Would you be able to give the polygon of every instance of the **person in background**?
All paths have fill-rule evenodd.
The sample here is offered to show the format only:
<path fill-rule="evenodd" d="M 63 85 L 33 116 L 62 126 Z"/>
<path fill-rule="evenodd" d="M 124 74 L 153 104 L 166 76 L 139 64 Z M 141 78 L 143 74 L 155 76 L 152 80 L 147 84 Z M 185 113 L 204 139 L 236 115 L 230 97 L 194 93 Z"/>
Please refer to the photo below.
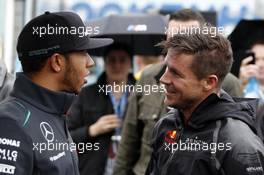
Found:
<path fill-rule="evenodd" d="M 14 83 L 15 79 L 15 77 L 7 71 L 6 65 L 5 64 L 3 60 L 1 58 L 0 61 L 0 102 L 7 98 L 12 90 L 13 88 Z"/>
<path fill-rule="evenodd" d="M 262 103 L 264 102 L 264 41 L 256 41 L 249 50 L 254 54 L 255 59 L 255 63 L 253 64 L 251 63 L 253 59 L 252 55 L 249 57 L 244 59 L 241 64 L 240 69 L 239 78 L 242 83 L 242 84 L 244 91 L 244 95 L 247 97 L 255 98 L 259 98 Z M 255 84 L 255 89 L 254 87 Z"/>
<path fill-rule="evenodd" d="M 125 85 L 134 85 L 135 81 L 134 77 L 130 72 L 132 64 L 131 59 L 133 58 L 129 47 L 121 43 L 115 43 L 106 48 L 104 55 L 105 65 L 105 70 L 98 79 L 97 83 L 84 87 L 79 95 L 78 99 L 73 104 L 68 114 L 68 124 L 70 132 L 75 143 L 82 143 L 95 145 L 96 143 L 99 148 L 98 150 L 87 150 L 83 152 L 79 152 L 79 167 L 81 175 L 91 174 L 94 175 L 101 175 L 112 174 L 112 171 L 115 160 L 115 156 L 120 138 L 123 122 L 127 104 L 127 99 L 129 95 L 129 90 L 126 90 Z"/>

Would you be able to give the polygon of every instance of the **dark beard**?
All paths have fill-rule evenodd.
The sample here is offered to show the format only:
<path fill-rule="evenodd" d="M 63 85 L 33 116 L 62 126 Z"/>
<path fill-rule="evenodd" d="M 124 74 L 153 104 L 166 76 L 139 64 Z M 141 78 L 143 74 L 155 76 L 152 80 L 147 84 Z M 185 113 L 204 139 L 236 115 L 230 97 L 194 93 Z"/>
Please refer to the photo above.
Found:
<path fill-rule="evenodd" d="M 195 99 L 184 99 L 185 102 L 180 104 L 175 105 L 171 105 L 169 106 L 175 108 L 185 111 L 183 110 L 190 109 L 195 103 Z"/>
<path fill-rule="evenodd" d="M 65 91 L 70 93 L 74 93 L 77 94 L 80 92 L 76 89 L 76 85 L 78 82 L 78 77 L 76 77 L 76 71 L 71 64 L 67 64 L 66 66 L 66 70 L 65 75 L 63 80 L 63 84 L 65 84 L 67 88 Z"/>

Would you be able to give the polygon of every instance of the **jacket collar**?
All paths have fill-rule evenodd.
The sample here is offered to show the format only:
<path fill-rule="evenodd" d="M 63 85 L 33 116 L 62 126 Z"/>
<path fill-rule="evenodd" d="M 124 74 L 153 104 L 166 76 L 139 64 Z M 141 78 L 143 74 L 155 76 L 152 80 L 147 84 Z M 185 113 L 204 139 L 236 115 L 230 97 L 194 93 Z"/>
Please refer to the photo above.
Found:
<path fill-rule="evenodd" d="M 254 124 L 256 116 L 256 112 L 257 102 L 255 99 L 247 99 L 243 98 L 237 99 L 233 98 L 223 90 L 221 90 L 220 95 L 219 97 L 217 94 L 213 93 L 207 97 L 204 101 L 199 104 L 192 114 L 187 124 L 189 126 L 197 129 L 202 128 L 208 124 L 208 123 L 212 122 L 226 118 L 233 118 L 238 119 L 246 123 L 253 129 L 254 129 Z M 183 116 L 180 111 L 180 115 L 181 121 Z"/>
<path fill-rule="evenodd" d="M 15 81 L 14 88 L 11 94 L 11 96 L 16 97 L 23 100 L 40 109 L 46 112 L 56 114 L 66 114 L 66 113 L 70 106 L 72 102 L 75 95 L 64 92 L 57 92 L 49 90 L 36 84 L 28 77 L 23 73 L 17 73 L 17 77 Z"/>

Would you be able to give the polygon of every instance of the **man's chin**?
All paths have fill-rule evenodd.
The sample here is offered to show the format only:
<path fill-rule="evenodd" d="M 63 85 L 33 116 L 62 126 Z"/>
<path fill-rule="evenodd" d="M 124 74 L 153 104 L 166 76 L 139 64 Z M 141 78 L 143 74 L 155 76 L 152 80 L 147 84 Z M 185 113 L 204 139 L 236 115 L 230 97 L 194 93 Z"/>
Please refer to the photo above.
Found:
<path fill-rule="evenodd" d="M 166 106 L 173 107 L 173 108 L 178 105 L 174 102 L 165 98 L 164 103 Z"/>
<path fill-rule="evenodd" d="M 75 86 L 77 87 L 72 87 L 67 89 L 66 91 L 65 89 L 65 92 L 70 93 L 79 94 L 81 90 L 81 87 L 79 87 Z"/>
<path fill-rule="evenodd" d="M 73 93 L 78 94 L 80 93 L 82 88 L 85 84 L 82 84 L 84 85 L 80 87 L 76 87 Z"/>

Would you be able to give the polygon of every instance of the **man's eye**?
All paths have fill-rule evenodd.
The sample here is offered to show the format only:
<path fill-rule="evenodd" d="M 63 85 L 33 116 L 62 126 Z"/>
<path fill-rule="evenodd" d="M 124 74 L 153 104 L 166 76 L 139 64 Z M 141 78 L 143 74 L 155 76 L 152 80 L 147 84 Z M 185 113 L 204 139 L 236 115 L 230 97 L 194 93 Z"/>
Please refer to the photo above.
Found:
<path fill-rule="evenodd" d="M 175 72 L 177 71 L 171 70 L 171 72 L 173 75 L 177 75 L 179 73 Z"/>
<path fill-rule="evenodd" d="M 178 77 L 180 77 L 180 74 L 175 71 L 172 70 L 171 72 L 173 76 Z"/>

